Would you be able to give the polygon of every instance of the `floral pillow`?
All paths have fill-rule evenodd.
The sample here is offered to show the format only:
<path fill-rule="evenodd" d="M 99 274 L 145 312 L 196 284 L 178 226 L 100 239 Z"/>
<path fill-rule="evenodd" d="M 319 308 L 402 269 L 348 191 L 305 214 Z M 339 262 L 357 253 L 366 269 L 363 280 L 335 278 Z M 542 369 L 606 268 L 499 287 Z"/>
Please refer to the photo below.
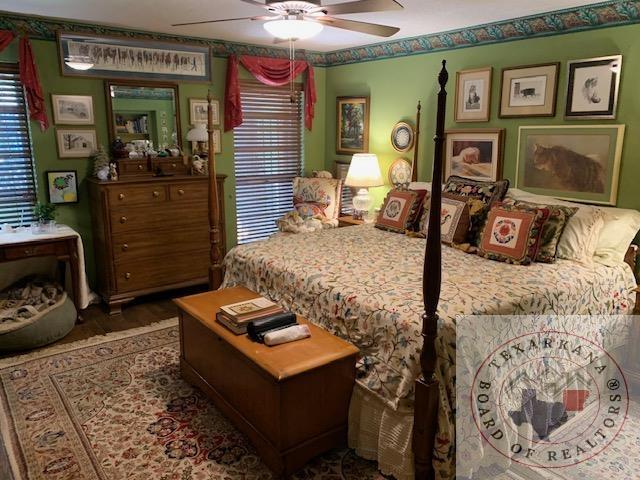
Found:
<path fill-rule="evenodd" d="M 314 202 L 299 202 L 294 199 L 294 207 L 297 213 L 303 218 L 316 217 L 318 216 L 323 217 L 327 217 L 325 212 L 327 205 L 322 203 Z"/>
<path fill-rule="evenodd" d="M 470 223 L 470 210 L 469 203 L 467 198 L 455 195 L 442 193 L 441 218 L 441 241 L 447 245 L 465 243 L 468 234 Z M 428 226 L 428 220 L 429 209 L 423 215 L 422 228 L 420 231 L 421 237 L 426 237 Z"/>
<path fill-rule="evenodd" d="M 490 210 L 482 232 L 479 246 L 478 255 L 493 260 L 520 265 L 527 265 L 534 262 L 539 249 L 542 228 L 549 215 L 549 208 L 531 208 L 523 206 L 516 207 L 499 203 L 493 206 Z"/>
<path fill-rule="evenodd" d="M 338 219 L 340 212 L 340 202 L 343 182 L 341 179 L 325 178 L 312 178 L 296 177 L 293 181 L 293 191 L 294 205 L 304 204 L 305 203 L 324 206 L 324 216 L 329 219 Z"/>
<path fill-rule="evenodd" d="M 379 213 L 375 226 L 380 229 L 396 232 L 403 233 L 414 225 L 418 216 L 424 194 L 417 191 L 409 190 L 391 190 L 387 195 Z"/>

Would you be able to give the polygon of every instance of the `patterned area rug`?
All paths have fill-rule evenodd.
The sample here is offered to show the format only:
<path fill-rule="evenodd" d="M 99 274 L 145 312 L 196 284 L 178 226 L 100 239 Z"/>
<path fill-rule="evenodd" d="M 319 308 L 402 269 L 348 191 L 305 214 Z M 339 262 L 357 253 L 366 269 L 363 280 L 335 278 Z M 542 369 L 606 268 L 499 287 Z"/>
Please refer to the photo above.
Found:
<path fill-rule="evenodd" d="M 0 360 L 0 427 L 16 479 L 84 479 L 117 480 L 121 479 L 158 480 L 234 479 L 253 480 L 273 478 L 270 472 L 260 460 L 252 446 L 213 406 L 202 393 L 182 380 L 179 373 L 179 345 L 177 321 L 173 319 L 148 327 L 51 348 L 25 356 Z M 312 461 L 293 478 L 300 479 L 329 480 L 346 479 L 382 479 L 374 463 L 358 458 L 350 449 L 330 452 Z"/>

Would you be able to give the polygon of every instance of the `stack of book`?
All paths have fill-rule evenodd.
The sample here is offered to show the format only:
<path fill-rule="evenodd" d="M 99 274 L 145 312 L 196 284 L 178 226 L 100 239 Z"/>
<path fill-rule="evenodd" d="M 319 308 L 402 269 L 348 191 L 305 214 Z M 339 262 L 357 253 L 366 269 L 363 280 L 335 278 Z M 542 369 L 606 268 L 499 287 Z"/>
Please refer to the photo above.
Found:
<path fill-rule="evenodd" d="M 247 331 L 247 326 L 249 322 L 263 319 L 276 314 L 284 312 L 284 309 L 264 297 L 260 297 L 255 299 L 222 306 L 216 314 L 216 320 L 237 335 L 245 334 Z"/>

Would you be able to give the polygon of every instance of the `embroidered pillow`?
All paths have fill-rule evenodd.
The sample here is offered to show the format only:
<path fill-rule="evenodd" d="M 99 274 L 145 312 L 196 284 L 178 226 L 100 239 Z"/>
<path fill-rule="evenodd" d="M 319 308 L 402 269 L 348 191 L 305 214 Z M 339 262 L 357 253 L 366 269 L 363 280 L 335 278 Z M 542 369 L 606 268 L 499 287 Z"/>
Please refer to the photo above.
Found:
<path fill-rule="evenodd" d="M 326 217 L 325 211 L 327 207 L 327 205 L 315 202 L 297 202 L 294 198 L 294 207 L 300 216 L 304 218 L 320 216 L 321 217 Z"/>
<path fill-rule="evenodd" d="M 403 233 L 411 227 L 415 223 L 422 201 L 422 197 L 417 191 L 409 190 L 391 190 L 387 195 L 378 215 L 375 226 L 381 229 L 396 232 Z"/>
<path fill-rule="evenodd" d="M 449 178 L 443 188 L 443 192 L 459 195 L 476 199 L 482 204 L 481 208 L 474 208 L 470 206 L 471 210 L 470 227 L 468 242 L 476 247 L 480 240 L 480 236 L 485 219 L 489 210 L 494 203 L 503 199 L 509 187 L 509 180 L 502 180 L 494 182 L 483 181 L 468 179 L 463 177 L 452 175 Z"/>
<path fill-rule="evenodd" d="M 558 205 L 554 205 L 540 204 L 507 198 L 503 201 L 503 205 L 507 205 L 515 207 L 542 208 L 547 208 L 550 215 L 542 227 L 539 250 L 534 261 L 546 263 L 554 263 L 557 256 L 557 247 L 563 232 L 569 220 L 578 210 L 578 208 Z"/>
<path fill-rule="evenodd" d="M 490 210 L 482 232 L 479 246 L 478 255 L 493 260 L 520 265 L 527 265 L 534 261 L 538 252 L 542 227 L 549 215 L 549 209 L 541 208 L 515 207 L 499 203 L 493 206 Z"/>
<path fill-rule="evenodd" d="M 293 190 L 294 204 L 307 203 L 313 203 L 325 206 L 324 215 L 329 219 L 338 219 L 340 212 L 340 202 L 343 182 L 341 179 L 323 178 L 312 178 L 296 177 L 293 181 Z"/>
<path fill-rule="evenodd" d="M 468 234 L 470 223 L 469 203 L 467 198 L 455 195 L 442 193 L 441 220 L 441 241 L 447 245 L 465 243 Z M 423 228 L 420 232 L 422 237 L 427 237 L 428 222 L 428 208 L 425 216 L 423 213 Z"/>

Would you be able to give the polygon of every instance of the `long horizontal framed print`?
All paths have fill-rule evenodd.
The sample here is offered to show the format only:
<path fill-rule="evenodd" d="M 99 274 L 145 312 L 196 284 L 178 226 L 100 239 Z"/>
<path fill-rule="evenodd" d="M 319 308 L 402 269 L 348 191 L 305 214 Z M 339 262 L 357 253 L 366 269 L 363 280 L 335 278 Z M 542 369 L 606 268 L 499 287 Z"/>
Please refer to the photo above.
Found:
<path fill-rule="evenodd" d="M 564 116 L 569 119 L 615 119 L 616 115 L 618 95 L 622 66 L 622 55 L 611 56 L 572 61 L 568 62 L 567 102 Z"/>
<path fill-rule="evenodd" d="M 444 181 L 452 175 L 456 175 L 472 179 L 487 181 L 495 181 L 502 178 L 502 163 L 505 129 L 470 129 L 466 130 L 446 130 L 446 150 L 444 170 Z"/>
<path fill-rule="evenodd" d="M 492 66 L 478 69 L 459 71 L 456 74 L 455 117 L 455 122 L 480 122 L 489 121 L 490 116 L 491 98 Z"/>
<path fill-rule="evenodd" d="M 557 87 L 560 64 L 556 63 L 521 66 L 502 69 L 502 76 L 500 106 L 499 116 L 503 118 L 522 117 L 554 117 L 556 112 Z"/>
<path fill-rule="evenodd" d="M 78 195 L 77 172 L 74 170 L 68 170 L 64 171 L 46 171 L 48 191 L 47 190 L 49 203 L 56 204 L 78 203 Z"/>
<path fill-rule="evenodd" d="M 519 128 L 519 139 L 516 181 L 516 187 L 533 193 L 571 200 L 610 205 L 616 205 L 620 166 L 625 128 L 625 125 L 590 125 L 586 126 L 524 126 Z"/>
<path fill-rule="evenodd" d="M 96 129 L 56 129 L 56 137 L 58 149 L 58 154 L 59 158 L 88 158 L 97 148 Z"/>
<path fill-rule="evenodd" d="M 140 40 L 124 37 L 87 35 L 59 32 L 58 36 L 59 58 L 62 75 L 69 76 L 167 81 L 202 82 L 212 82 L 210 50 L 208 46 L 192 45 L 184 43 L 163 42 L 148 40 Z"/>
<path fill-rule="evenodd" d="M 67 95 L 63 95 L 51 94 L 54 119 L 55 124 L 74 125 L 92 125 L 95 123 L 93 105 L 93 96 Z"/>

